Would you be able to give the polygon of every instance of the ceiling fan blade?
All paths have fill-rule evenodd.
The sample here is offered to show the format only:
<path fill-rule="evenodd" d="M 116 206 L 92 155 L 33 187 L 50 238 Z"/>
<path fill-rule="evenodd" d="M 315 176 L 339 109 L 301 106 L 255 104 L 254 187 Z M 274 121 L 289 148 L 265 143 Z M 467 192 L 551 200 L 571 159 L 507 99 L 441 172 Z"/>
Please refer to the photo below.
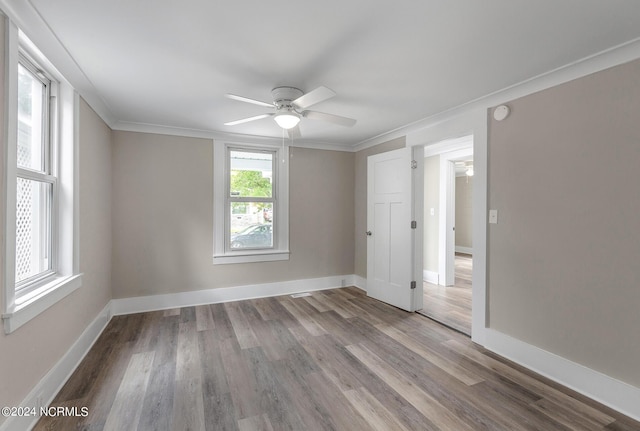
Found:
<path fill-rule="evenodd" d="M 323 86 L 321 86 L 301 96 L 293 101 L 292 103 L 300 109 L 304 109 L 308 107 L 321 102 L 335 96 L 337 94 L 332 90 Z"/>
<path fill-rule="evenodd" d="M 291 139 L 299 138 L 301 137 L 301 133 L 299 125 L 296 125 L 296 126 L 290 129 L 287 129 L 288 137 Z"/>
<path fill-rule="evenodd" d="M 232 94 L 226 94 L 225 96 L 230 99 L 239 101 L 253 104 L 266 107 L 270 107 L 273 108 L 275 104 L 261 101 Z"/>
<path fill-rule="evenodd" d="M 268 117 L 274 115 L 272 114 L 262 114 L 260 115 L 246 118 L 224 123 L 224 125 L 229 126 L 231 126 L 248 122 L 257 120 Z"/>
<path fill-rule="evenodd" d="M 336 115 L 330 114 L 314 111 L 305 111 L 302 113 L 304 117 L 316 120 L 320 120 L 336 124 L 347 127 L 351 127 L 356 124 L 356 120 L 349 118 Z"/>

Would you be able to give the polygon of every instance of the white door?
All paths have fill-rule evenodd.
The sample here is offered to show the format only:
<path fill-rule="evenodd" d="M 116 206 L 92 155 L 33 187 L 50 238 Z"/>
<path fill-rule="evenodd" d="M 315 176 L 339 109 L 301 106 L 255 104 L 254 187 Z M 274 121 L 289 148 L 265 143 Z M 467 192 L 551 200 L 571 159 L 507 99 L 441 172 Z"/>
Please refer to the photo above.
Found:
<path fill-rule="evenodd" d="M 412 220 L 420 220 L 415 213 L 423 204 L 414 205 L 414 188 L 422 183 L 422 148 L 415 148 L 410 147 L 370 156 L 368 160 L 367 201 L 367 295 L 407 311 L 414 311 L 422 307 L 422 277 L 416 277 L 416 267 L 421 267 L 422 231 L 419 226 L 412 227 Z M 413 179 L 415 175 L 419 181 Z"/>

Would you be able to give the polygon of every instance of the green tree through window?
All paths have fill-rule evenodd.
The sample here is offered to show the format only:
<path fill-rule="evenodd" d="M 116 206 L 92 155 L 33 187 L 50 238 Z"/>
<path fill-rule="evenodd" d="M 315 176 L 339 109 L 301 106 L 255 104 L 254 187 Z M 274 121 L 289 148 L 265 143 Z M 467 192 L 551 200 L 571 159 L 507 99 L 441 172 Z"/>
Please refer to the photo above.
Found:
<path fill-rule="evenodd" d="M 272 185 L 270 179 L 262 176 L 261 171 L 241 170 L 231 171 L 230 186 L 231 195 L 245 197 L 272 197 Z"/>

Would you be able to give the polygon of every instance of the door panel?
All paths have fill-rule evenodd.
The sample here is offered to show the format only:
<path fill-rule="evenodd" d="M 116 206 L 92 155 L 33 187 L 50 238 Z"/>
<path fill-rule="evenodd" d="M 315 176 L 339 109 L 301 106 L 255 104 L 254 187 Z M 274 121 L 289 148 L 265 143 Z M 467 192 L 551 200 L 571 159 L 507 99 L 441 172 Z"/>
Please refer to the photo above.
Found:
<path fill-rule="evenodd" d="M 405 211 L 406 203 L 400 202 L 391 202 L 389 207 L 390 217 L 390 241 L 389 239 L 390 268 L 389 281 L 394 288 L 401 289 L 403 282 L 406 282 L 407 278 L 406 270 L 411 268 L 407 263 L 407 249 L 410 243 L 406 243 L 406 237 L 407 223 Z"/>
<path fill-rule="evenodd" d="M 389 278 L 389 267 L 388 263 L 389 257 L 389 249 L 388 245 L 389 239 L 388 231 L 376 228 L 379 226 L 386 226 L 390 224 L 387 210 L 387 206 L 382 203 L 377 203 L 374 207 L 374 220 L 373 225 L 376 230 L 375 235 L 371 236 L 374 243 L 374 261 L 373 272 L 375 280 L 383 282 Z"/>
<path fill-rule="evenodd" d="M 414 171 L 411 167 L 413 148 L 405 148 L 368 157 L 367 202 L 367 225 L 369 233 L 367 248 L 367 295 L 408 311 L 415 311 L 416 303 L 414 298 L 415 290 L 411 290 L 411 281 L 415 280 L 414 261 L 415 230 L 411 229 L 412 211 L 412 178 Z"/>

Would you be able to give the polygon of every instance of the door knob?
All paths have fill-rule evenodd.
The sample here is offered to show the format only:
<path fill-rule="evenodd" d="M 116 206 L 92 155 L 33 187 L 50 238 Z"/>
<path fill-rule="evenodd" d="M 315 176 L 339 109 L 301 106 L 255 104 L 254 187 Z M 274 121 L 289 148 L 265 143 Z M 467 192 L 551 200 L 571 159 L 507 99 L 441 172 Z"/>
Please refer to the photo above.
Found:
<path fill-rule="evenodd" d="M 372 232 L 371 231 L 367 231 L 366 234 L 367 236 L 371 236 L 372 234 Z"/>

